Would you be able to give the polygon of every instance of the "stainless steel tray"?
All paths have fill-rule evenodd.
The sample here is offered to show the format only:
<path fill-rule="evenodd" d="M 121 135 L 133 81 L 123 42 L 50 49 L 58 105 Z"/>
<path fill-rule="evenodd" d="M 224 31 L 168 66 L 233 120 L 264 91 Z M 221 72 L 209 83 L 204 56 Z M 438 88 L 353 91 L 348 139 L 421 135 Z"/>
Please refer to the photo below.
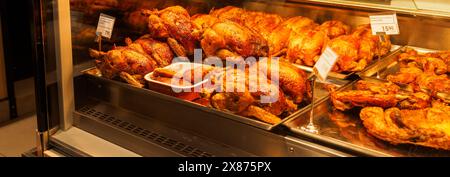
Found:
<path fill-rule="evenodd" d="M 357 72 L 342 73 L 334 72 L 330 72 L 328 76 L 333 78 L 340 79 L 350 79 L 350 77 L 356 74 L 357 75 L 366 70 L 365 68 L 363 71 Z M 399 45 L 392 45 L 391 50 L 388 54 L 382 57 L 380 62 L 385 60 L 385 58 L 386 58 L 394 53 L 399 52 L 397 51 L 403 47 Z M 308 72 L 312 72 L 312 67 L 308 66 L 301 65 L 297 64 L 295 64 L 293 65 L 299 68 Z M 374 60 L 365 67 L 367 68 L 371 67 L 374 65 L 378 62 L 376 58 L 374 58 Z"/>
<path fill-rule="evenodd" d="M 143 92 L 150 95 L 155 94 L 162 96 L 170 101 L 173 101 L 173 104 L 181 104 L 214 114 L 219 115 L 219 116 L 250 125 L 266 130 L 271 130 L 279 126 L 286 121 L 296 117 L 304 110 L 309 108 L 309 103 L 303 103 L 299 105 L 299 109 L 295 112 L 281 119 L 283 120 L 277 124 L 272 125 L 255 119 L 237 115 L 227 112 L 222 111 L 209 107 L 202 106 L 198 104 L 167 95 L 143 88 L 137 88 L 122 82 L 114 80 L 107 79 L 102 77 L 98 72 L 93 72 L 96 68 L 90 68 L 82 71 L 83 74 L 91 78 L 103 80 L 105 82 L 109 82 L 113 84 L 117 84 L 122 86 L 133 92 Z M 316 100 L 320 100 L 325 99 L 329 92 L 326 90 L 325 83 L 317 83 L 316 86 Z M 342 84 L 349 81 L 342 81 L 330 79 L 328 81 L 331 83 L 344 85 Z"/>
<path fill-rule="evenodd" d="M 416 50 L 416 51 L 420 53 L 424 53 L 437 52 L 436 50 L 427 49 L 411 46 L 405 46 L 400 48 L 400 49 L 393 52 L 389 55 L 384 58 L 383 60 L 369 67 L 365 70 L 359 73 L 359 76 L 366 77 L 372 77 L 376 76 L 377 72 L 379 72 L 379 79 L 385 79 L 388 75 L 396 73 L 400 70 L 397 60 L 398 55 L 402 53 L 402 51 L 406 50 L 407 48 L 411 48 Z"/>
<path fill-rule="evenodd" d="M 393 145 L 387 142 L 378 139 L 368 134 L 365 128 L 362 124 L 359 118 L 359 113 L 360 109 L 356 108 L 344 112 L 336 110 L 333 107 L 330 98 L 328 97 L 316 105 L 314 109 L 314 124 L 320 129 L 318 134 L 309 133 L 302 130 L 298 127 L 308 124 L 310 109 L 303 111 L 299 116 L 284 123 L 284 125 L 290 129 L 295 136 L 310 138 L 336 147 L 342 149 L 355 153 L 368 156 L 450 156 L 450 151 L 443 151 L 430 148 L 422 147 L 411 145 Z M 355 81 L 342 87 L 338 91 L 353 89 Z M 365 78 L 363 79 L 374 81 L 381 81 L 373 78 Z"/>

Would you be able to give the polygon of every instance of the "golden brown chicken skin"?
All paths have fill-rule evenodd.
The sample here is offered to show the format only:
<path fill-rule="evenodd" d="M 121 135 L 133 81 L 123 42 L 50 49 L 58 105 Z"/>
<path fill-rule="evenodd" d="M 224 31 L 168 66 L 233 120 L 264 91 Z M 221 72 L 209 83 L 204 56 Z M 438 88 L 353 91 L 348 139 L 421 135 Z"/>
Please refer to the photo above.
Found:
<path fill-rule="evenodd" d="M 307 85 L 307 76 L 305 72 L 289 63 L 279 60 L 278 63 L 278 68 L 274 63 L 273 59 L 264 59 L 257 62 L 259 63 L 252 66 L 253 67 L 258 67 L 258 70 L 263 73 L 269 78 L 272 78 L 272 74 L 278 74 L 278 80 L 276 80 L 279 84 L 284 93 L 293 100 L 294 103 L 301 103 L 305 97 Z"/>
<path fill-rule="evenodd" d="M 335 38 L 342 35 L 346 35 L 349 34 L 351 29 L 350 26 L 349 26 L 345 24 L 341 21 L 334 20 L 330 20 L 323 23 L 315 29 L 325 32 L 327 36 L 331 39 Z"/>
<path fill-rule="evenodd" d="M 372 35 L 370 24 L 363 24 L 365 25 L 360 25 L 356 27 L 352 34 L 353 36 L 358 37 L 361 41 L 360 55 L 362 55 L 361 57 L 366 59 L 371 60 L 373 56 L 382 56 L 386 54 L 390 51 L 391 47 L 391 43 L 390 38 L 388 35 L 383 35 L 384 41 L 380 40 L 380 36 Z"/>
<path fill-rule="evenodd" d="M 412 110 L 401 110 L 397 108 L 390 108 L 385 110 L 379 107 L 366 107 L 361 110 L 360 117 L 364 125 L 369 133 L 378 138 L 389 142 L 393 144 L 411 144 L 435 148 L 439 149 L 450 150 L 450 107 L 441 103 L 435 103 L 431 108 Z"/>
<path fill-rule="evenodd" d="M 271 124 L 276 124 L 282 120 L 277 116 L 288 110 L 287 104 L 282 92 L 278 88 L 278 87 L 270 83 L 267 79 L 263 80 L 259 78 L 249 78 L 248 74 L 244 71 L 236 69 L 230 69 L 225 72 L 223 79 L 218 84 L 221 90 L 211 95 L 211 105 L 215 108 L 220 110 L 227 111 L 244 116 L 250 117 L 254 117 L 258 119 Z M 261 96 L 277 97 L 276 102 L 266 103 L 261 101 Z M 258 80 L 257 85 L 257 91 L 253 90 L 249 87 L 249 79 Z M 259 90 L 265 87 L 269 87 L 272 89 L 266 90 Z"/>
<path fill-rule="evenodd" d="M 114 49 L 107 52 L 103 52 L 90 49 L 90 53 L 91 57 L 96 58 L 96 63 L 97 67 L 101 72 L 103 77 L 110 79 L 112 79 L 119 76 L 127 82 L 137 87 L 143 87 L 143 76 L 148 73 L 154 70 L 157 66 L 156 62 L 148 55 L 140 52 L 128 47 L 115 47 Z"/>
<path fill-rule="evenodd" d="M 194 28 L 189 14 L 187 10 L 180 6 L 173 6 L 160 10 L 143 10 L 142 13 L 148 16 L 148 28 L 151 36 L 157 38 L 162 38 L 167 39 L 168 43 L 174 52 L 179 56 L 185 56 L 192 55 L 194 51 L 195 45 L 197 40 L 193 34 Z"/>
<path fill-rule="evenodd" d="M 289 39 L 286 58 L 292 63 L 296 63 L 308 66 L 313 66 L 319 58 L 322 51 L 324 47 L 329 40 L 326 33 L 322 31 L 318 30 L 313 30 L 308 29 L 298 32 L 292 32 Z"/>
<path fill-rule="evenodd" d="M 355 90 L 339 91 L 335 91 L 331 92 L 331 100 L 335 108 L 339 110 L 344 111 L 350 109 L 354 107 L 359 107 L 376 106 L 384 108 L 394 107 L 396 106 L 403 109 L 420 109 L 425 108 L 429 106 L 431 102 L 431 97 L 427 94 L 423 92 L 408 92 L 400 89 L 400 87 L 392 83 L 376 82 L 361 80 L 355 83 Z"/>
<path fill-rule="evenodd" d="M 130 47 L 142 53 L 145 53 L 151 56 L 153 60 L 157 63 L 158 67 L 164 67 L 170 64 L 171 64 L 173 58 L 173 54 L 170 48 L 167 43 L 163 42 L 153 39 L 148 35 L 144 35 L 133 42 L 130 38 L 126 38 L 125 43 Z"/>
<path fill-rule="evenodd" d="M 363 69 L 367 66 L 367 61 L 365 60 L 360 60 L 358 53 L 359 49 L 359 43 L 358 39 L 353 36 L 349 35 L 344 35 L 333 39 L 329 41 L 327 45 L 338 55 L 338 58 L 336 63 L 334 67 L 333 66 L 333 71 L 340 72 L 346 72 L 359 71 Z"/>
<path fill-rule="evenodd" d="M 221 21 L 214 24 L 203 32 L 200 43 L 203 50 L 207 56 L 218 56 L 223 59 L 225 59 L 228 57 L 233 57 L 240 56 L 245 58 L 251 56 L 255 57 L 262 56 L 267 56 L 268 49 L 267 45 L 267 41 L 260 35 L 234 22 L 230 21 Z"/>
<path fill-rule="evenodd" d="M 281 56 L 285 54 L 286 52 L 286 48 L 288 45 L 289 39 L 292 32 L 299 32 L 305 29 L 312 29 L 318 26 L 314 21 L 308 18 L 300 16 L 296 16 L 289 19 L 285 21 L 275 28 L 269 36 L 268 40 L 269 44 L 269 50 L 270 56 Z"/>
<path fill-rule="evenodd" d="M 283 18 L 276 14 L 272 14 L 263 12 L 246 10 L 241 8 L 230 6 L 225 6 L 227 7 L 212 10 L 209 14 L 215 17 L 232 21 L 248 28 L 256 32 L 262 36 L 267 40 L 270 34 L 277 26 L 283 22 Z"/>

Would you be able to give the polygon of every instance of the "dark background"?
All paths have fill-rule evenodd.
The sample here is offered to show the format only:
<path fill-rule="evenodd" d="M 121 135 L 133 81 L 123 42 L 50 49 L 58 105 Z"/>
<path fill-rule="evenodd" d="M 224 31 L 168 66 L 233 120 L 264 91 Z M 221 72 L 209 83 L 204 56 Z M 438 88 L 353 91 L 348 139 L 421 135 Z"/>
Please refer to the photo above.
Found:
<path fill-rule="evenodd" d="M 28 1 L 12 1 L 2 0 L 0 5 L 1 7 L 0 13 L 2 25 L 3 38 L 5 59 L 5 67 L 7 71 L 7 77 L 13 81 L 17 81 L 31 77 L 33 73 L 32 58 L 31 38 L 30 33 L 31 35 L 30 22 L 29 18 L 32 12 L 27 8 L 29 3 Z"/>

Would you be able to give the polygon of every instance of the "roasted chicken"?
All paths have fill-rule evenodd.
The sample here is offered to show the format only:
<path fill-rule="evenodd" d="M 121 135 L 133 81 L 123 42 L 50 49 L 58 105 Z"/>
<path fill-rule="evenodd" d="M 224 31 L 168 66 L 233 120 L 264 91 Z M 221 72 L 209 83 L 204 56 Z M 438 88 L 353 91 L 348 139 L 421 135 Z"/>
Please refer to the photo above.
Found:
<path fill-rule="evenodd" d="M 281 119 L 267 110 L 267 109 L 272 110 L 276 114 L 279 110 L 274 109 L 270 109 L 270 105 L 264 109 L 255 105 L 261 103 L 257 101 L 252 93 L 256 92 L 250 92 L 248 87 L 246 78 L 247 78 L 245 71 L 243 71 L 236 69 L 232 69 L 228 70 L 224 74 L 223 80 L 219 83 L 220 91 L 214 94 L 211 98 L 211 105 L 215 108 L 222 110 L 229 111 L 233 113 L 239 114 L 244 116 L 255 117 L 263 121 L 268 123 L 275 124 L 281 121 Z M 282 104 L 284 100 L 280 99 L 280 101 L 273 103 L 277 105 Z M 278 90 L 276 90 L 274 94 L 283 94 Z"/>
<path fill-rule="evenodd" d="M 409 51 L 414 49 L 406 49 L 403 53 L 399 55 L 398 59 L 401 68 L 408 68 L 415 67 L 421 70 L 426 73 L 439 75 L 448 73 L 447 72 L 447 63 L 446 58 L 440 58 L 440 56 L 438 53 L 424 54 L 419 54 L 416 52 Z"/>
<path fill-rule="evenodd" d="M 401 110 L 398 108 L 390 108 L 385 110 L 380 107 L 367 107 L 362 109 L 360 113 L 360 117 L 364 125 L 369 133 L 378 138 L 389 142 L 393 144 L 411 144 L 435 148 L 438 149 L 450 150 L 450 106 L 444 104 L 439 102 L 435 102 L 432 107 L 423 109 L 411 110 Z"/>
<path fill-rule="evenodd" d="M 431 97 L 423 92 L 416 92 L 416 93 L 405 91 L 400 89 L 400 87 L 392 83 L 379 83 L 361 80 L 355 84 L 355 90 L 341 91 L 336 91 L 331 93 L 331 99 L 333 104 L 335 108 L 342 111 L 350 109 L 354 107 L 359 107 L 376 106 L 384 108 L 388 108 L 397 106 L 403 109 L 418 109 L 425 108 L 429 106 L 431 102 Z"/>
<path fill-rule="evenodd" d="M 423 92 L 428 94 L 435 98 L 447 103 L 450 103 L 450 80 L 447 75 L 447 67 L 446 63 L 443 58 L 434 58 L 441 56 L 438 54 L 420 54 L 416 51 L 412 49 L 406 49 L 403 53 L 399 55 L 398 60 L 400 64 L 400 68 L 399 72 L 387 76 L 387 80 L 395 83 L 402 84 L 408 84 L 411 91 L 416 92 Z"/>
<path fill-rule="evenodd" d="M 325 32 L 328 37 L 328 38 L 332 39 L 342 35 L 346 35 L 349 34 L 351 29 L 350 26 L 349 26 L 345 24 L 341 21 L 334 20 L 330 20 L 323 23 L 315 29 Z"/>
<path fill-rule="evenodd" d="M 330 38 L 332 39 L 342 35 L 348 34 L 351 28 L 340 21 L 327 21 L 313 29 L 308 28 L 297 31 L 292 31 L 290 34 L 289 41 L 287 46 L 286 59 L 290 62 L 308 66 L 313 66 L 319 58 L 321 54 L 328 42 Z"/>
<path fill-rule="evenodd" d="M 142 53 L 144 53 L 152 57 L 153 60 L 156 61 L 158 67 L 164 67 L 168 65 L 172 62 L 173 56 L 173 54 L 170 48 L 166 43 L 153 39 L 148 35 L 144 35 L 138 39 L 133 42 L 130 38 L 125 38 L 125 42 L 128 46 L 129 47 L 134 49 Z"/>
<path fill-rule="evenodd" d="M 283 18 L 276 14 L 272 14 L 261 12 L 255 11 L 251 11 L 231 6 L 228 6 L 223 8 L 212 10 L 209 14 L 220 19 L 226 19 L 234 22 L 253 30 L 267 40 L 270 34 L 277 26 L 283 22 Z"/>
<path fill-rule="evenodd" d="M 98 69 L 100 69 L 102 76 L 106 78 L 111 79 L 118 77 L 122 78 L 123 80 L 132 85 L 138 87 L 143 87 L 144 81 L 144 75 L 151 72 L 157 67 L 157 63 L 148 55 L 140 52 L 132 48 L 128 47 L 117 47 L 107 52 L 103 52 L 91 49 L 89 50 L 91 57 L 96 58 L 96 65 Z"/>
<path fill-rule="evenodd" d="M 162 38 L 167 40 L 167 42 L 177 56 L 188 56 L 193 54 L 195 46 L 197 40 L 193 34 L 194 28 L 189 14 L 187 10 L 180 6 L 173 6 L 160 10 L 143 10 L 142 13 L 148 17 L 148 27 L 151 37 L 158 38 Z"/>
<path fill-rule="evenodd" d="M 285 54 L 287 50 L 288 43 L 291 35 L 291 33 L 295 32 L 300 33 L 302 30 L 307 29 L 313 29 L 317 27 L 318 25 L 312 20 L 308 18 L 300 16 L 296 16 L 289 19 L 285 21 L 276 27 L 269 36 L 268 38 L 269 46 L 269 52 L 270 56 L 281 56 Z"/>
<path fill-rule="evenodd" d="M 374 55 L 375 56 L 382 56 L 388 53 L 391 49 L 391 43 L 390 39 L 388 35 L 381 36 L 382 40 L 381 40 L 379 36 L 373 35 L 371 29 L 370 24 L 364 24 L 366 25 L 361 25 L 355 28 L 355 29 L 352 34 L 354 36 L 358 38 L 359 38 L 361 44 L 360 45 L 359 54 L 362 59 L 365 59 L 371 61 Z"/>
<path fill-rule="evenodd" d="M 447 75 L 435 75 L 423 74 L 416 78 L 416 82 L 412 84 L 414 90 L 419 92 L 419 91 L 427 93 L 436 98 L 446 103 L 450 103 L 450 80 Z"/>
<path fill-rule="evenodd" d="M 287 52 L 286 56 L 287 60 L 291 62 L 308 66 L 313 66 L 319 58 L 323 48 L 329 40 L 326 31 L 306 29 L 298 32 L 291 32 L 287 48 Z"/>
<path fill-rule="evenodd" d="M 430 57 L 438 58 L 443 60 L 446 64 L 447 68 L 447 72 L 450 72 L 450 51 L 443 51 L 439 52 L 433 52 L 424 54 L 425 56 Z"/>
<path fill-rule="evenodd" d="M 389 37 L 385 37 L 384 41 L 381 41 L 378 36 L 374 36 L 371 32 L 370 25 L 360 25 L 354 30 L 352 34 L 348 35 L 343 35 L 335 38 L 331 40 L 328 44 L 329 47 L 338 54 L 339 58 L 333 70 L 337 72 L 349 72 L 360 71 L 366 67 L 373 59 L 376 56 L 380 56 L 384 55 L 390 51 L 391 45 Z"/>
<path fill-rule="evenodd" d="M 302 70 L 288 63 L 281 60 L 269 59 L 263 59 L 256 64 L 251 67 L 257 67 L 259 71 L 265 75 L 269 78 L 277 78 L 275 74 L 279 75 L 278 76 L 278 80 L 273 80 L 278 82 L 281 88 L 286 95 L 295 103 L 300 103 L 304 100 L 307 89 L 308 84 L 307 83 L 307 77 L 306 73 Z"/>
<path fill-rule="evenodd" d="M 368 61 L 360 58 L 358 54 L 360 45 L 358 38 L 355 37 L 351 35 L 343 35 L 329 41 L 327 45 L 338 55 L 338 58 L 335 65 L 332 70 L 336 72 L 346 72 L 359 71 L 363 69 L 367 66 L 368 62 Z"/>
<path fill-rule="evenodd" d="M 400 68 L 399 72 L 395 74 L 391 75 L 389 75 L 385 78 L 389 81 L 399 84 L 406 84 L 413 83 L 419 75 L 423 74 L 423 71 L 420 69 L 416 67 L 407 67 L 403 68 Z"/>
<path fill-rule="evenodd" d="M 429 54 L 421 54 L 414 50 L 408 48 L 398 56 L 398 61 L 400 68 L 399 72 L 387 76 L 387 79 L 393 83 L 380 83 L 360 81 L 355 84 L 355 90 L 332 92 L 330 97 L 335 108 L 339 110 L 347 110 L 355 106 L 363 107 L 360 113 L 360 117 L 364 126 L 371 135 L 394 144 L 412 144 L 446 150 L 450 150 L 450 108 L 448 105 L 450 102 L 450 81 L 447 74 L 447 66 L 444 58 L 446 57 L 445 52 L 441 52 Z"/>
<path fill-rule="evenodd" d="M 192 19 L 192 23 L 194 24 L 194 34 L 199 37 L 196 37 L 199 39 L 206 29 L 211 27 L 216 23 L 220 21 L 219 18 L 216 17 L 208 14 L 195 14 L 197 15 L 193 15 L 191 19 Z"/>
<path fill-rule="evenodd" d="M 192 17 L 194 26 L 195 25 L 196 29 L 194 33 L 199 37 L 201 46 L 207 57 L 216 56 L 224 60 L 230 61 L 239 57 L 250 57 L 267 56 L 268 51 L 267 42 L 260 34 L 238 23 L 226 19 L 215 17 L 219 15 L 214 15 L 199 14 Z"/>
<path fill-rule="evenodd" d="M 224 60 L 231 59 L 238 57 L 244 57 L 244 58 L 252 56 L 254 57 L 263 56 L 267 56 L 268 49 L 267 45 L 267 41 L 259 34 L 234 22 L 226 20 L 220 20 L 208 28 L 206 28 L 201 36 L 200 44 L 206 56 L 216 56 Z"/>
<path fill-rule="evenodd" d="M 195 80 L 200 80 L 208 78 L 212 83 L 212 85 L 203 85 L 199 94 L 183 94 L 183 98 L 205 106 L 210 106 L 217 109 L 248 117 L 252 117 L 271 124 L 275 124 L 281 121 L 282 117 L 290 114 L 297 110 L 297 104 L 293 102 L 292 98 L 303 99 L 303 95 L 297 95 L 300 93 L 305 94 L 304 88 L 306 84 L 306 77 L 302 71 L 294 71 L 290 74 L 296 76 L 297 80 L 292 80 L 282 79 L 282 77 L 287 77 L 287 73 L 290 72 L 288 66 L 280 65 L 280 70 L 286 71 L 280 75 L 280 79 L 272 80 L 271 73 L 267 75 L 260 70 L 258 66 L 266 68 L 268 64 L 264 65 L 259 62 L 243 70 L 230 68 L 226 69 L 219 69 L 211 66 L 205 65 L 201 68 L 194 68 L 187 70 L 181 74 L 177 73 L 178 71 L 162 68 L 155 69 L 152 75 L 155 80 L 167 83 L 171 82 L 172 78 L 184 81 L 190 83 L 179 83 L 186 86 L 196 84 Z M 273 72 L 279 71 L 275 67 L 273 63 L 269 63 Z M 303 83 L 299 82 L 299 78 L 303 80 Z M 199 72 L 196 76 L 195 72 Z"/>
<path fill-rule="evenodd" d="M 297 105 L 293 103 L 290 99 L 286 98 L 284 92 L 276 85 L 264 75 L 252 75 L 248 74 L 248 71 L 244 71 L 237 69 L 230 69 L 225 72 L 222 82 L 217 83 L 220 88 L 218 92 L 211 95 L 211 105 L 215 108 L 232 112 L 241 115 L 249 117 L 254 117 L 270 124 L 275 124 L 281 121 L 280 115 L 284 113 L 291 113 L 297 109 Z"/>

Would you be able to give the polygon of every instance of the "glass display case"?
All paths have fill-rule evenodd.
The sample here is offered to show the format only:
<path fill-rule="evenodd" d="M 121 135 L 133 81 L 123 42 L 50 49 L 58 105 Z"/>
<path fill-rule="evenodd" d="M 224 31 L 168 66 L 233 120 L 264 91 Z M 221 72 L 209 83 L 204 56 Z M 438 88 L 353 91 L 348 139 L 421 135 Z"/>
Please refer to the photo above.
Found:
<path fill-rule="evenodd" d="M 37 149 L 38 155 L 93 156 L 193 156 L 200 157 L 225 156 L 450 156 L 450 151 L 402 143 L 396 145 L 366 132 L 366 127 L 362 125 L 359 116 L 360 109 L 335 112 L 329 92 L 337 92 L 352 87 L 356 80 L 367 77 L 383 80 L 375 77 L 374 73 L 384 72 L 385 64 L 406 50 L 406 46 L 437 50 L 450 50 L 450 13 L 441 10 L 417 8 L 418 2 L 401 0 L 377 1 L 269 0 L 172 0 L 168 1 L 150 0 L 42 0 L 34 2 L 35 50 L 38 129 L 39 143 Z M 147 74 L 166 74 L 164 68 L 176 57 L 194 62 L 197 56 L 202 61 L 213 55 L 256 57 L 278 57 L 282 60 L 278 91 L 287 101 L 268 104 L 254 103 L 244 104 L 246 94 L 223 94 L 212 92 L 180 96 L 165 93 L 148 81 Z M 339 46 L 347 44 L 355 49 L 360 68 L 351 66 L 353 63 L 338 62 L 340 69 L 334 69 L 327 80 L 311 88 L 309 81 L 312 66 L 326 46 L 331 47 L 334 42 L 334 51 L 341 50 Z M 360 26 L 369 23 L 369 15 L 381 12 L 396 13 L 400 34 L 380 38 L 370 33 L 370 26 Z M 298 128 L 308 122 L 313 98 L 314 122 L 320 131 L 314 135 Z M 195 49 L 203 49 L 204 54 L 195 55 Z M 350 55 L 346 48 L 339 55 Z M 365 47 L 370 48 L 368 53 L 364 53 Z M 338 115 L 343 119 L 335 120 Z"/>

